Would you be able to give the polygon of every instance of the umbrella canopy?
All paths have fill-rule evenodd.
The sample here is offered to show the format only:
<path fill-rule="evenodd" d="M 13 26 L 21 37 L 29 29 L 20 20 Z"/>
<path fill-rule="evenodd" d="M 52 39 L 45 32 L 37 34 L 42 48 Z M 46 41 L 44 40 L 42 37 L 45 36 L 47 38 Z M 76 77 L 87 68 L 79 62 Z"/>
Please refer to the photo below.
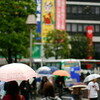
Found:
<path fill-rule="evenodd" d="M 53 71 L 53 75 L 64 76 L 70 77 L 70 75 L 67 71 L 63 70 L 58 70 L 54 72 Z"/>
<path fill-rule="evenodd" d="M 50 68 L 46 66 L 44 66 L 39 68 L 38 68 L 36 72 L 40 75 L 45 76 L 51 75 L 52 73 Z"/>
<path fill-rule="evenodd" d="M 50 66 L 52 67 L 48 67 L 50 68 L 52 73 L 56 71 L 57 70 L 59 70 L 59 68 L 54 66 Z"/>
<path fill-rule="evenodd" d="M 79 82 L 80 83 L 75 83 L 74 85 L 69 88 L 69 89 L 73 90 L 75 88 L 81 88 L 81 90 L 87 89 L 87 85 L 85 83 Z"/>
<path fill-rule="evenodd" d="M 94 79 L 99 78 L 100 76 L 99 74 L 91 74 L 87 76 L 84 80 L 84 82 L 88 82 L 93 80 Z"/>
<path fill-rule="evenodd" d="M 20 80 L 27 80 L 31 78 L 32 77 L 39 77 L 39 76 L 32 68 L 25 64 L 19 63 L 13 63 L 5 65 L 0 68 L 0 80 L 7 82 L 7 81 Z"/>

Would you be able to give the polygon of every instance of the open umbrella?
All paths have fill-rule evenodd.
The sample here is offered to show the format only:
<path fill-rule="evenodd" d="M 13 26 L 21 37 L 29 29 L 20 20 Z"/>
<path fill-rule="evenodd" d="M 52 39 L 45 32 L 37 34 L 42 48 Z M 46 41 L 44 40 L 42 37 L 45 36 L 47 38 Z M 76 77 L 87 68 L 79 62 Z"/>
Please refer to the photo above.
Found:
<path fill-rule="evenodd" d="M 53 66 L 48 67 L 50 68 L 52 73 L 56 71 L 56 70 L 60 70 L 58 69 L 60 68 Z"/>
<path fill-rule="evenodd" d="M 45 66 L 38 68 L 36 72 L 41 76 L 47 76 L 52 74 L 51 69 L 49 67 Z"/>
<path fill-rule="evenodd" d="M 25 64 L 19 63 L 13 63 L 5 65 L 0 68 L 0 80 L 7 82 L 7 81 L 20 80 L 27 80 L 31 78 L 32 77 L 39 77 L 39 76 L 32 68 Z"/>
<path fill-rule="evenodd" d="M 53 75 L 64 76 L 70 77 L 70 75 L 67 71 L 63 70 L 58 70 L 54 72 L 53 71 Z"/>
<path fill-rule="evenodd" d="M 91 74 L 87 76 L 84 80 L 84 82 L 88 82 L 94 79 L 99 78 L 100 78 L 100 75 L 98 74 Z"/>
<path fill-rule="evenodd" d="M 87 89 L 87 85 L 84 83 L 81 82 L 73 84 L 70 88 L 69 86 L 69 89 L 72 90 L 75 88 L 81 88 L 81 90 Z"/>

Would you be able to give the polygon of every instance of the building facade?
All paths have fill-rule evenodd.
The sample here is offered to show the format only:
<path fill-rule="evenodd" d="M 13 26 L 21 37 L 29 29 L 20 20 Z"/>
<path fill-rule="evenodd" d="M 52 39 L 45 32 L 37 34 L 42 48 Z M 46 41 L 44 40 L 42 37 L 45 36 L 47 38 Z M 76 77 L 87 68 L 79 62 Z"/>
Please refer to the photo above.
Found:
<path fill-rule="evenodd" d="M 66 31 L 71 35 L 76 34 L 74 33 L 78 33 L 86 35 L 86 27 L 88 26 L 92 26 L 93 28 L 93 43 L 95 47 L 95 55 L 94 59 L 100 59 L 100 1 L 98 0 L 67 0 L 66 3 Z"/>

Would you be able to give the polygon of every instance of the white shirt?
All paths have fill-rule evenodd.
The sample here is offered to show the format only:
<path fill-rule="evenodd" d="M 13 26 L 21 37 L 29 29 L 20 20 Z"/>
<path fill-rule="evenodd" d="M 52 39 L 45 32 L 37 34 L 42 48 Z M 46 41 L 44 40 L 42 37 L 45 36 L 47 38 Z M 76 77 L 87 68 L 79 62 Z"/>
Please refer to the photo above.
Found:
<path fill-rule="evenodd" d="M 96 91 L 96 89 L 99 90 L 99 86 L 98 83 L 96 82 L 95 83 L 91 81 L 90 83 L 88 84 L 88 90 L 90 90 L 90 98 L 97 98 L 98 97 L 98 92 Z M 96 88 L 96 89 L 95 88 Z"/>

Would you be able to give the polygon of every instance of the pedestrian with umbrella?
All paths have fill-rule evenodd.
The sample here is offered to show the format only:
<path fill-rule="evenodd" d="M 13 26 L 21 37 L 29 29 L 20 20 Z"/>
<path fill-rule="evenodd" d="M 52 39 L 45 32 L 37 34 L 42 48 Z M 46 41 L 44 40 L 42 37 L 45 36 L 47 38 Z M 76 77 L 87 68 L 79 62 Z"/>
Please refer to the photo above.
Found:
<path fill-rule="evenodd" d="M 25 100 L 29 100 L 30 96 L 30 94 L 31 90 L 30 92 L 31 88 L 28 80 L 23 80 L 20 85 L 20 89 L 21 95 L 23 95 L 25 99 Z"/>
<path fill-rule="evenodd" d="M 56 86 L 58 90 L 59 96 L 61 98 L 63 91 L 63 87 L 65 87 L 65 83 L 64 76 L 70 77 L 70 74 L 66 71 L 62 70 L 58 70 L 54 72 L 53 71 L 53 75 L 58 75 L 58 76 L 55 81 Z"/>
<path fill-rule="evenodd" d="M 23 96 L 19 94 L 19 90 L 18 83 L 15 81 L 11 81 L 7 83 L 9 84 L 8 85 L 6 95 L 4 96 L 2 100 L 25 100 L 25 98 Z"/>
<path fill-rule="evenodd" d="M 8 83 L 11 81 L 16 81 L 14 80 L 19 81 L 25 80 L 26 81 L 31 78 L 34 77 L 39 77 L 39 75 L 29 66 L 25 64 L 19 63 L 10 63 L 12 64 L 7 64 L 1 67 L 0 68 L 0 80 L 3 81 L 7 82 L 7 85 L 6 84 L 8 90 L 9 84 L 8 86 Z M 16 95 L 18 91 L 16 89 L 12 88 L 14 84 L 14 87 L 16 83 L 13 84 L 12 82 L 12 86 L 11 89 L 13 90 L 9 91 L 7 90 L 7 91 L 9 94 L 13 94 L 14 90 L 15 91 Z M 5 99 L 5 98 L 2 100 L 22 100 L 20 99 Z M 15 95 L 14 93 L 13 97 Z M 17 89 L 17 84 L 16 87 Z"/>
<path fill-rule="evenodd" d="M 98 97 L 99 85 L 97 82 L 97 79 L 93 79 L 90 83 L 89 81 L 88 88 L 88 99 L 91 100 L 98 100 Z"/>
<path fill-rule="evenodd" d="M 100 75 L 98 74 L 92 74 L 88 75 L 85 79 L 84 82 L 89 82 L 88 85 L 88 100 L 98 100 L 98 97 L 99 85 L 97 82 L 97 78 L 100 78 Z"/>
<path fill-rule="evenodd" d="M 83 96 L 82 90 L 87 89 L 87 85 L 81 82 L 77 83 L 76 83 L 69 88 L 70 89 L 72 90 L 71 95 L 72 93 L 72 97 L 75 99 L 73 100 L 82 100 L 82 96 Z"/>

